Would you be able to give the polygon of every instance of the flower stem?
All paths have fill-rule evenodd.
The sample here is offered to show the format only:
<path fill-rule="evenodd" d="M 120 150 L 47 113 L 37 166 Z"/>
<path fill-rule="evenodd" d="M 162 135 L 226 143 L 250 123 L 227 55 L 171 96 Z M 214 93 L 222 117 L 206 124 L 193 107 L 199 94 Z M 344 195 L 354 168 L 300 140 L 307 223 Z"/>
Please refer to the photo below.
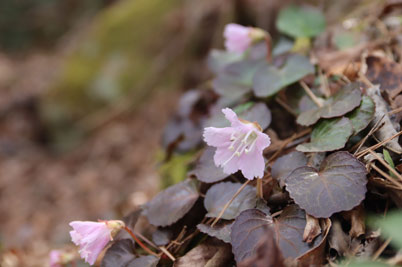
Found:
<path fill-rule="evenodd" d="M 155 256 L 159 258 L 159 256 L 155 253 L 152 251 L 140 241 L 132 231 L 126 226 L 124 226 L 124 230 L 130 234 L 130 235 L 139 246 L 140 244 L 140 247 L 144 249 L 144 250 L 150 254 Z"/>
<path fill-rule="evenodd" d="M 263 199 L 263 187 L 262 178 L 257 178 L 256 190 L 257 196 L 258 197 L 262 199 Z"/>

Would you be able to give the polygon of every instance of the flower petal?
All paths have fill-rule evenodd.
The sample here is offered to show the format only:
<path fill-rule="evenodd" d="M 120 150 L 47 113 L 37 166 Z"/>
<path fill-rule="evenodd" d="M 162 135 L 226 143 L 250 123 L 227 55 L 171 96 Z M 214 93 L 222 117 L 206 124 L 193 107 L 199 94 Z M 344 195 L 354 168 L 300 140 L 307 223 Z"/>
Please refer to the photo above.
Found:
<path fill-rule="evenodd" d="M 226 118 L 226 119 L 230 121 L 232 127 L 236 127 L 244 125 L 242 124 L 238 118 L 237 115 L 232 109 L 228 108 L 225 108 L 221 110 L 224 114 Z"/>
<path fill-rule="evenodd" d="M 233 133 L 233 129 L 231 127 L 219 128 L 212 127 L 208 127 L 204 129 L 204 135 L 203 133 L 204 141 L 210 146 L 218 147 L 223 146 L 230 146 L 231 141 L 230 140 L 231 134 Z"/>
<path fill-rule="evenodd" d="M 257 132 L 258 138 L 257 136 L 256 144 L 256 148 L 257 148 L 262 151 L 263 150 L 268 147 L 271 143 L 270 137 L 266 134 L 261 132 Z"/>
<path fill-rule="evenodd" d="M 247 154 L 243 154 L 240 156 L 239 165 L 241 171 L 244 177 L 250 180 L 254 179 L 255 177 L 260 178 L 262 178 L 264 174 L 265 166 L 264 158 L 262 152 L 257 149 L 253 149 Z"/>
<path fill-rule="evenodd" d="M 214 156 L 214 161 L 216 166 L 220 166 L 223 167 L 223 172 L 226 174 L 231 174 L 236 172 L 239 170 L 238 163 L 239 157 L 237 156 L 233 156 L 234 152 L 234 151 L 221 147 L 222 148 L 217 148 L 217 149 Z"/>

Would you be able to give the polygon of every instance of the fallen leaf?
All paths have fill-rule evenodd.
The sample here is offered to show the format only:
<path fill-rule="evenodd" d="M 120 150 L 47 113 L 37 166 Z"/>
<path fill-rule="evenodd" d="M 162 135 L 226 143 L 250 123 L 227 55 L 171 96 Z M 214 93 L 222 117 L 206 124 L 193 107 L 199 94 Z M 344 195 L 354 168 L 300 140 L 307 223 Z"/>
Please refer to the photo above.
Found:
<path fill-rule="evenodd" d="M 208 241 L 202 243 L 191 250 L 182 257 L 178 258 L 176 262 L 174 263 L 174 267 L 186 267 L 190 266 L 195 267 L 222 267 L 231 266 L 232 259 L 232 255 L 230 251 L 230 246 L 222 242 L 215 242 L 211 240 L 206 240 Z"/>
<path fill-rule="evenodd" d="M 398 94 L 402 93 L 402 65 L 397 63 L 390 59 L 386 57 L 369 56 L 366 58 L 367 68 L 366 76 L 372 84 L 380 85 L 381 90 L 386 90 L 391 99 L 395 98 Z"/>

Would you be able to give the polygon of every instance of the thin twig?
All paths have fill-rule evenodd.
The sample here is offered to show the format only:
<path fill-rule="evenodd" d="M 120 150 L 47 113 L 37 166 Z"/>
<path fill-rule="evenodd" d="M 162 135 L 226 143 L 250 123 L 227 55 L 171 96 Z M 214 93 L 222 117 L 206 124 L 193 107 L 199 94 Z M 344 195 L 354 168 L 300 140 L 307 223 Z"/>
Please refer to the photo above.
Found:
<path fill-rule="evenodd" d="M 370 166 L 374 169 L 385 178 L 390 182 L 396 186 L 398 190 L 402 190 L 402 184 L 399 183 L 394 179 L 390 176 L 375 165 L 376 164 L 371 163 Z"/>
<path fill-rule="evenodd" d="M 247 180 L 237 191 L 233 196 L 225 205 L 222 210 L 212 223 L 211 226 L 212 227 L 216 225 L 216 224 L 222 216 L 223 214 L 229 206 L 233 201 L 240 193 L 246 186 L 251 180 Z"/>
<path fill-rule="evenodd" d="M 314 94 L 306 84 L 302 81 L 300 81 L 300 84 L 308 95 L 317 106 L 321 108 L 322 107 L 322 103 L 320 101 Z"/>
<path fill-rule="evenodd" d="M 401 174 L 400 174 L 394 169 L 380 157 L 374 152 L 370 149 L 369 148 L 369 153 L 374 156 L 377 160 L 391 172 L 401 181 L 402 181 L 402 177 Z"/>
<path fill-rule="evenodd" d="M 382 253 L 389 244 L 391 242 L 392 238 L 393 237 L 389 237 L 381 246 L 374 254 L 372 258 L 374 260 L 376 260 Z"/>
<path fill-rule="evenodd" d="M 374 150 L 389 142 L 393 139 L 397 137 L 402 134 L 402 131 L 399 132 L 388 138 L 387 139 L 380 142 L 375 145 L 372 146 L 360 152 L 355 156 L 358 158 L 359 158 L 369 153 L 369 150 Z"/>
<path fill-rule="evenodd" d="M 154 243 L 141 234 L 137 232 L 134 231 L 134 234 L 140 238 L 145 242 L 152 247 L 156 249 L 159 249 Z"/>
<path fill-rule="evenodd" d="M 165 247 L 162 246 L 158 248 L 166 255 L 174 262 L 176 259 Z"/>
<path fill-rule="evenodd" d="M 358 153 L 360 149 L 364 144 L 369 137 L 380 128 L 380 124 L 384 117 L 385 117 L 385 113 L 381 118 L 381 119 L 376 122 L 374 126 L 370 129 L 369 133 L 360 141 L 358 146 L 355 152 L 354 151 L 354 156 Z"/>
<path fill-rule="evenodd" d="M 276 97 L 275 100 L 278 104 L 282 106 L 286 111 L 295 117 L 297 117 L 297 113 L 296 112 L 292 110 L 290 106 L 280 99 L 280 97 Z"/>
<path fill-rule="evenodd" d="M 134 239 L 137 244 L 141 246 L 144 250 L 150 254 L 155 256 L 159 258 L 159 257 L 156 253 L 152 251 L 138 239 L 134 233 L 133 233 L 126 225 L 123 229 L 130 234 L 130 236 Z"/>
<path fill-rule="evenodd" d="M 397 108 L 388 112 L 387 114 L 390 115 L 396 114 L 397 113 L 402 112 L 402 107 L 398 107 L 400 108 Z"/>

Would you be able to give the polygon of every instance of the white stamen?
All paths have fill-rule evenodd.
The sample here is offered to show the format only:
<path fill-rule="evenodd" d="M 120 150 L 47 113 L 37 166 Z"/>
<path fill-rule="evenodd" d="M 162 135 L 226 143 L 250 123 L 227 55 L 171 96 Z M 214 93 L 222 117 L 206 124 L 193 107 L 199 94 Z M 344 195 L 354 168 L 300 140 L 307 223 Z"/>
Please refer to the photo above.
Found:
<path fill-rule="evenodd" d="M 230 140 L 232 141 L 228 149 L 235 152 L 221 165 L 223 166 L 225 165 L 236 156 L 239 157 L 244 153 L 246 154 L 253 150 L 255 144 L 258 136 L 253 129 L 244 134 L 240 133 L 236 136 L 236 133 L 232 133 Z M 239 142 L 237 141 L 242 140 Z"/>

